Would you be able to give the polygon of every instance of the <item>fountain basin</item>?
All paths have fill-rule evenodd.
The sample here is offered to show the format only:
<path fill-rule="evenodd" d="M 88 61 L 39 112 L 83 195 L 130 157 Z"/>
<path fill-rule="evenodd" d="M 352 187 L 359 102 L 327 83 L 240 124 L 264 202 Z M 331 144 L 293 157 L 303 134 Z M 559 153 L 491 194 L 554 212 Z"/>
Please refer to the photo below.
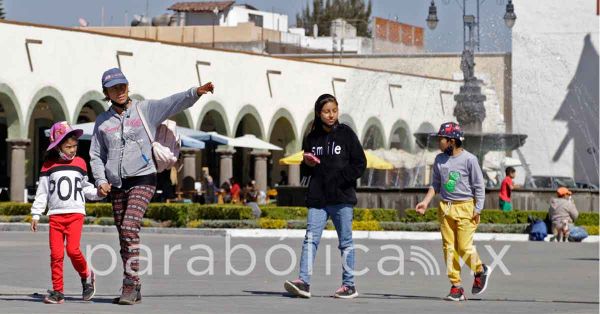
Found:
<path fill-rule="evenodd" d="M 527 135 L 521 134 L 497 133 L 483 133 L 465 132 L 464 135 L 463 147 L 468 151 L 478 156 L 482 156 L 491 151 L 512 151 L 524 145 Z M 414 134 L 417 144 L 422 148 L 426 148 L 429 150 L 438 150 L 438 142 L 435 136 L 432 136 L 431 133 L 416 133 Z"/>

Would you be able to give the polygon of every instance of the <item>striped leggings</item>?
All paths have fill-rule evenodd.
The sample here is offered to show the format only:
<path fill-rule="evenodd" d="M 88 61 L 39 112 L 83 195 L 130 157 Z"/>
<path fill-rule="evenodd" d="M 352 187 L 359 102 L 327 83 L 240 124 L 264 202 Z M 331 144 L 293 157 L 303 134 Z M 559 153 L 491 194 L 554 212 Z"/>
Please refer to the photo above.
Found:
<path fill-rule="evenodd" d="M 115 225 L 119 234 L 120 252 L 124 269 L 124 279 L 139 285 L 140 280 L 138 275 L 139 267 L 139 245 L 140 241 L 139 234 L 144 214 L 155 192 L 155 186 L 147 185 L 140 185 L 124 190 L 114 188 L 111 192 L 113 212 Z"/>

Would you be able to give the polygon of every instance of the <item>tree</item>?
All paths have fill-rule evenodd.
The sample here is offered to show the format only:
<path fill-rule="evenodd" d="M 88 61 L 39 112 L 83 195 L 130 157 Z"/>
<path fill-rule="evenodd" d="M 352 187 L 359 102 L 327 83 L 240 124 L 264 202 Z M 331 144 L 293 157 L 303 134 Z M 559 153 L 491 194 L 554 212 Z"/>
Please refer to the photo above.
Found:
<path fill-rule="evenodd" d="M 2 0 L 0 0 L 0 19 L 5 19 L 5 12 L 4 12 Z"/>
<path fill-rule="evenodd" d="M 366 4 L 364 0 L 313 0 L 312 7 L 312 11 L 308 3 L 301 13 L 296 14 L 296 21 L 297 27 L 302 27 L 308 30 L 308 35 L 313 36 L 313 25 L 318 24 L 318 36 L 326 36 L 330 34 L 331 23 L 334 19 L 341 18 L 356 27 L 358 36 L 363 36 L 370 37 L 369 23 L 372 11 L 372 4 L 370 0 Z"/>

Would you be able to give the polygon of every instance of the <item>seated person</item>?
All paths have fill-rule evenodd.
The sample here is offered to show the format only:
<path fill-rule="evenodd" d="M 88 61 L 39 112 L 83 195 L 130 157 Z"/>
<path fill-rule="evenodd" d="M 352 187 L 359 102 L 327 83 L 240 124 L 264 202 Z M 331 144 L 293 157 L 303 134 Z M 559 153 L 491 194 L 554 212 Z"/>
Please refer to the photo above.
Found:
<path fill-rule="evenodd" d="M 569 234 L 569 225 L 573 223 L 577 218 L 579 214 L 574 203 L 571 198 L 572 192 L 564 187 L 560 187 L 557 191 L 557 198 L 552 198 L 549 210 L 549 216 L 552 223 L 552 231 L 556 241 L 567 241 Z"/>

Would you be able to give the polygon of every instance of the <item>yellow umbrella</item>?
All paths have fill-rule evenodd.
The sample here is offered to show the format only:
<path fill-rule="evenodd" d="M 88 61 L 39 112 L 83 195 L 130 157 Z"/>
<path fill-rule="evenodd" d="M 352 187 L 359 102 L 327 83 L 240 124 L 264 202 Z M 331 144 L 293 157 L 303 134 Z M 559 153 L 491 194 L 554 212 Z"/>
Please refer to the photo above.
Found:
<path fill-rule="evenodd" d="M 298 165 L 302 163 L 303 157 L 303 151 L 300 151 L 291 155 L 280 159 L 279 162 L 280 165 Z"/>
<path fill-rule="evenodd" d="M 367 169 L 390 170 L 395 168 L 392 164 L 377 156 L 368 151 L 364 151 L 367 161 Z"/>
<path fill-rule="evenodd" d="M 390 170 L 394 168 L 392 164 L 379 157 L 376 156 L 370 152 L 365 151 L 365 155 L 367 160 L 367 168 L 371 169 L 386 170 Z M 298 165 L 302 163 L 303 157 L 303 150 L 293 154 L 279 160 L 279 165 Z"/>

